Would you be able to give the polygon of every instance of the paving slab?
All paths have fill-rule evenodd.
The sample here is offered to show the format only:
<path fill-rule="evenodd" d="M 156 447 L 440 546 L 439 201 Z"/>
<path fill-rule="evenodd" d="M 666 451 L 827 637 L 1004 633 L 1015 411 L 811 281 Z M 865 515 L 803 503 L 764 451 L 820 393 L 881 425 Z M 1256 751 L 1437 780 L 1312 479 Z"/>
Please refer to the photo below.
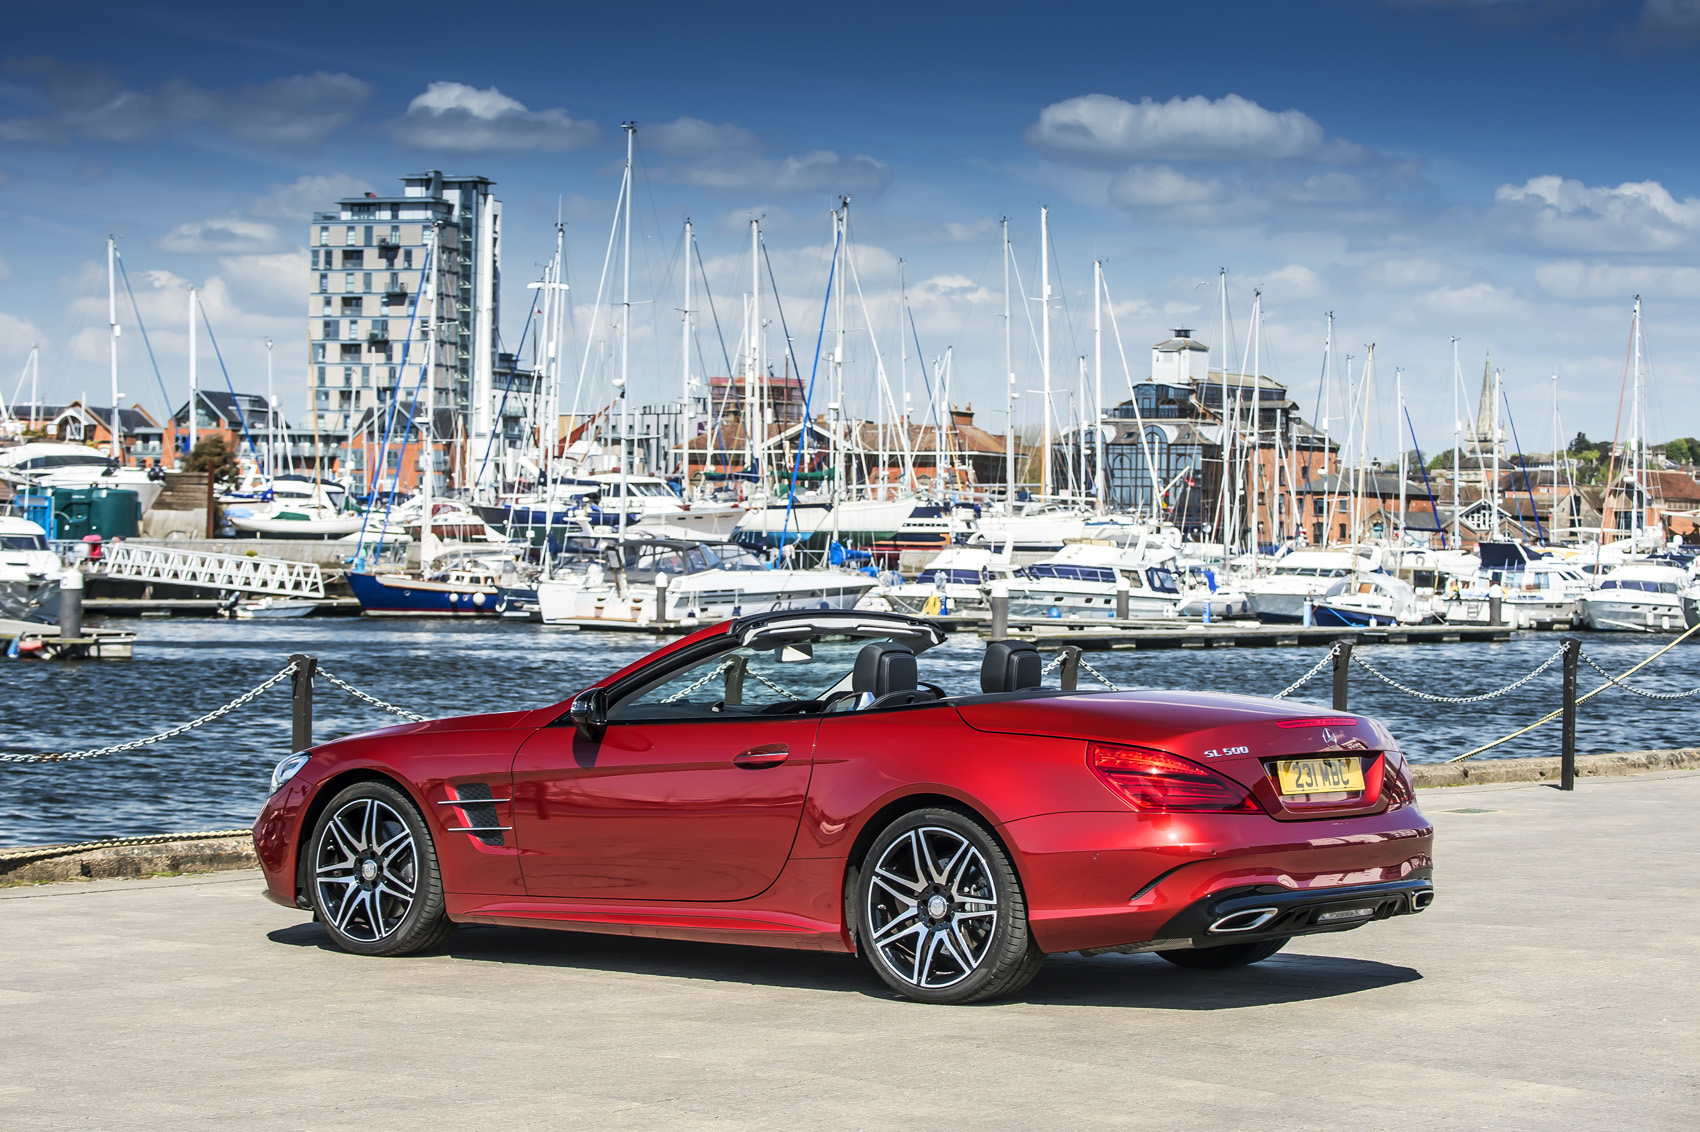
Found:
<path fill-rule="evenodd" d="M 305 915 L 264 902 L 257 873 L 43 885 L 0 891 L 0 1128 L 247 1129 L 865 1129 L 958 1127 L 1028 1129 L 1698 1129 L 1700 1115 L 1700 771 L 1583 779 L 1571 795 L 1544 784 L 1470 785 L 1423 795 L 1438 830 L 1437 903 L 1422 915 L 1296 942 L 1269 962 L 1231 972 L 1182 971 L 1152 956 L 1055 957 L 1019 998 L 962 1009 L 901 1002 L 851 957 L 517 929 L 462 928 L 433 956 L 379 960 L 338 953 Z"/>

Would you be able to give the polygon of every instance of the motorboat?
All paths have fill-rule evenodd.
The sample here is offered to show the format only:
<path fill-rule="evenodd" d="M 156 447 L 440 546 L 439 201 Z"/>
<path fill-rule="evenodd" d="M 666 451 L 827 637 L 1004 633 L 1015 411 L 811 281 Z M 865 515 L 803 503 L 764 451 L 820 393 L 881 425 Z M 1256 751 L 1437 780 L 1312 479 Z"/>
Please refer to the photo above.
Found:
<path fill-rule="evenodd" d="M 1319 598 L 1338 580 L 1354 573 L 1354 564 L 1367 569 L 1373 558 L 1372 548 L 1358 548 L 1356 557 L 1351 550 L 1296 550 L 1276 559 L 1258 574 L 1241 580 L 1240 585 L 1251 614 L 1263 623 L 1302 623 L 1305 619 L 1305 606 Z"/>
<path fill-rule="evenodd" d="M 891 500 L 840 500 L 802 498 L 770 501 L 763 507 L 752 507 L 737 521 L 730 539 L 755 552 L 785 551 L 791 563 L 828 563 L 832 544 L 867 550 L 879 545 L 895 546 L 899 531 L 908 523 L 921 501 L 911 498 Z"/>
<path fill-rule="evenodd" d="M 349 586 L 361 604 L 363 614 L 371 616 L 409 616 L 494 617 L 500 615 L 501 574 L 489 564 L 463 562 L 446 569 L 434 571 L 418 577 L 402 574 L 381 574 L 351 571 L 347 576 Z"/>
<path fill-rule="evenodd" d="M 58 582 L 65 569 L 58 555 L 49 545 L 45 531 L 38 523 L 13 515 L 0 515 L 0 617 L 11 619 L 33 619 L 47 606 L 56 614 Z"/>
<path fill-rule="evenodd" d="M 1418 598 L 1412 584 L 1392 575 L 1368 572 L 1355 572 L 1333 582 L 1312 604 L 1312 624 L 1320 626 L 1381 626 L 1423 624 L 1433 619 L 1433 615 Z"/>
<path fill-rule="evenodd" d="M 1001 547 L 1011 546 L 1015 555 L 1049 555 L 1059 551 L 1070 541 L 1088 537 L 1087 523 L 1097 517 L 1088 509 L 1071 505 L 1046 505 L 1030 502 L 994 508 L 980 517 L 977 530 L 969 541 Z"/>
<path fill-rule="evenodd" d="M 1128 548 L 1095 541 L 1066 544 L 1057 554 L 1016 571 L 1009 583 L 1010 616 L 1028 618 L 1091 619 L 1116 617 L 1119 588 L 1126 587 L 1128 616 L 1138 618 L 1178 617 L 1184 600 L 1179 579 L 1169 567 L 1175 552 L 1164 543 L 1154 555 L 1142 546 Z"/>
<path fill-rule="evenodd" d="M 231 617 L 241 620 L 264 619 L 284 619 L 304 617 L 313 614 L 322 603 L 313 599 L 274 597 L 265 597 L 254 600 L 237 602 L 231 609 Z"/>
<path fill-rule="evenodd" d="M 254 537 L 308 539 L 334 539 L 360 531 L 364 518 L 361 514 L 345 510 L 347 494 L 341 484 L 295 475 L 273 477 L 270 484 L 269 499 L 228 504 L 223 511 L 227 520 L 240 534 Z"/>
<path fill-rule="evenodd" d="M 770 567 L 746 548 L 736 543 L 640 538 L 612 546 L 605 560 L 591 563 L 582 573 L 540 579 L 535 587 L 542 621 L 547 624 L 595 628 L 649 628 L 664 625 L 704 625 L 735 617 L 778 610 L 852 609 L 879 582 L 871 575 L 830 568 L 804 569 Z"/>
<path fill-rule="evenodd" d="M 1182 584 L 1183 598 L 1178 610 L 1180 617 L 1214 621 L 1251 617 L 1248 598 L 1243 589 L 1231 584 L 1208 566 L 1201 564 L 1176 566 L 1174 571 Z"/>
<path fill-rule="evenodd" d="M 1581 617 L 1587 628 L 1596 631 L 1667 632 L 1686 626 L 1682 595 L 1690 580 L 1686 572 L 1674 566 L 1630 561 L 1610 571 L 1579 602 Z"/>
<path fill-rule="evenodd" d="M 15 488 L 49 493 L 55 489 L 102 487 L 135 491 L 143 514 L 152 507 L 164 488 L 164 478 L 157 478 L 146 468 L 122 465 L 107 453 L 88 445 L 48 441 L 34 441 L 0 450 L 0 478 Z"/>
<path fill-rule="evenodd" d="M 885 599 L 892 611 L 918 615 L 983 615 L 989 612 L 987 589 L 993 582 L 1009 580 L 1014 573 L 1006 553 L 979 546 L 964 546 L 947 548 L 921 570 L 914 580 L 880 587 L 878 594 Z"/>
<path fill-rule="evenodd" d="M 1502 624 L 1517 628 L 1571 628 L 1579 619 L 1579 601 L 1592 589 L 1593 579 L 1578 566 L 1535 552 L 1520 544 L 1487 542 L 1480 545 L 1481 567 L 1468 584 L 1450 585 L 1439 603 L 1438 611 L 1447 624 Z M 1499 620 L 1494 620 L 1493 599 L 1499 599 Z"/>

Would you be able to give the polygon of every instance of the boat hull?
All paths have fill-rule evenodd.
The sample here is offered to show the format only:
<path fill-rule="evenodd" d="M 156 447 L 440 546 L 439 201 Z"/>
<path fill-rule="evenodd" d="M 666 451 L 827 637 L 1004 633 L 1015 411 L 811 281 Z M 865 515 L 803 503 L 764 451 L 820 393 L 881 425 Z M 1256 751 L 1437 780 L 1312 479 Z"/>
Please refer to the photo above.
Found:
<path fill-rule="evenodd" d="M 1583 598 L 1579 603 L 1583 621 L 1589 629 L 1598 632 L 1631 632 L 1654 633 L 1675 631 L 1687 627 L 1683 605 L 1676 596 L 1633 591 L 1619 592 L 1637 592 L 1636 598 L 1606 598 L 1593 594 Z"/>
<path fill-rule="evenodd" d="M 494 587 L 461 586 L 409 578 L 401 575 L 379 575 L 351 572 L 346 578 L 365 615 L 388 616 L 495 617 L 500 615 L 499 590 Z"/>

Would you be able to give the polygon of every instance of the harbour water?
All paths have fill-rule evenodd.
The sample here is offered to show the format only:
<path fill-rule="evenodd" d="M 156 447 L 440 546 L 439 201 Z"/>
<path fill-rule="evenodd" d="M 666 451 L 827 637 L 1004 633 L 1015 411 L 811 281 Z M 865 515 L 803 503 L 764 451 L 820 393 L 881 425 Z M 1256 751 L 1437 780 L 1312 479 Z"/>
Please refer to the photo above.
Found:
<path fill-rule="evenodd" d="M 99 663 L 6 663 L 0 670 L 0 752 L 21 753 L 76 750 L 141 737 L 213 710 L 276 672 L 293 652 L 311 653 L 333 672 L 369 693 L 429 717 L 558 703 L 594 679 L 656 647 L 653 636 L 567 632 L 534 624 L 310 619 L 270 622 L 179 621 L 146 623 L 133 661 Z M 288 685 L 282 683 L 251 704 L 190 734 L 141 750 L 70 763 L 0 765 L 0 847 L 250 825 L 266 792 L 270 769 L 289 747 Z M 1353 669 L 1351 706 L 1386 721 L 1416 761 L 1439 761 L 1532 721 L 1560 704 L 1560 668 L 1556 665 L 1528 685 L 1500 699 L 1474 705 L 1438 705 L 1414 700 Z M 1087 653 L 1087 661 L 1121 686 L 1273 694 L 1303 674 L 1323 655 L 1314 647 Z M 1469 694 L 1505 685 L 1545 659 L 1559 645 L 1557 634 L 1526 634 L 1506 643 L 1362 646 L 1358 654 L 1398 680 L 1434 693 Z M 1612 689 L 1581 707 L 1579 753 L 1695 745 L 1694 701 L 1654 702 Z M 922 677 L 955 692 L 976 690 L 983 641 L 962 633 L 922 658 Z M 321 682 L 316 689 L 315 737 L 322 740 L 397 721 Z M 1676 691 L 1700 685 L 1700 645 L 1684 643 L 1633 678 L 1650 691 Z M 1617 673 L 1669 642 L 1670 636 L 1588 634 L 1585 651 Z M 1557 754 L 1556 722 L 1480 757 L 1513 757 Z M 1327 706 L 1331 686 L 1324 670 L 1293 699 Z M 1600 677 L 1583 668 L 1582 690 L 1597 686 Z"/>

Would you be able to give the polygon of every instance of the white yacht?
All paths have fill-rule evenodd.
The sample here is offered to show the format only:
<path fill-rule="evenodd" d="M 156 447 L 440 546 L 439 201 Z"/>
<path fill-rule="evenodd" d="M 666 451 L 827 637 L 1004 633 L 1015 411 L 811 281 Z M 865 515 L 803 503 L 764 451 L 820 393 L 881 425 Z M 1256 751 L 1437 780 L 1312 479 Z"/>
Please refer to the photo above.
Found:
<path fill-rule="evenodd" d="M 1319 626 L 1381 626 L 1422 624 L 1432 619 L 1432 613 L 1418 597 L 1410 583 L 1390 574 L 1357 572 L 1334 581 L 1323 594 L 1312 602 L 1312 623 Z"/>
<path fill-rule="evenodd" d="M 275 477 L 270 484 L 270 498 L 226 505 L 224 514 L 232 526 L 247 535 L 269 538 L 331 539 L 358 532 L 364 522 L 361 514 L 344 510 L 346 491 L 340 484 L 304 476 L 287 475 Z"/>
<path fill-rule="evenodd" d="M 628 541 L 610 550 L 610 561 L 592 563 L 582 574 L 540 579 L 535 588 L 542 622 L 586 628 L 650 628 L 662 620 L 671 625 L 707 625 L 742 615 L 788 609 L 852 609 L 878 582 L 873 576 L 837 570 L 769 568 L 751 552 L 734 544 L 661 539 Z M 660 608 L 660 594 L 665 590 L 665 608 Z"/>
<path fill-rule="evenodd" d="M 943 551 L 919 573 L 914 581 L 881 587 L 879 592 L 893 611 L 917 615 L 949 615 L 986 614 L 989 608 L 985 589 L 994 582 L 1010 580 L 1012 573 L 1008 555 L 980 546 L 953 546 Z"/>
<path fill-rule="evenodd" d="M 0 617 L 21 619 L 55 595 L 59 578 L 65 571 L 58 556 L 49 546 L 44 529 L 36 523 L 17 516 L 0 515 Z"/>
<path fill-rule="evenodd" d="M 1173 559 L 1173 549 L 1164 545 L 1154 554 L 1142 546 L 1127 548 L 1096 542 L 1077 542 L 1065 546 L 1057 554 L 1018 570 L 1008 584 L 1011 617 L 1076 619 L 1089 618 L 1113 618 L 1116 614 L 1118 582 L 1125 582 L 1128 590 L 1128 614 L 1135 618 L 1178 617 L 1184 599 L 1178 578 L 1166 565 Z"/>
<path fill-rule="evenodd" d="M 970 538 L 971 542 L 1000 547 L 1013 545 L 1015 554 L 1055 554 L 1069 541 L 1088 537 L 1087 523 L 1097 517 L 1092 512 L 1082 507 L 1065 505 L 1046 505 L 1029 501 L 1011 506 L 1000 505 L 980 517 L 977 530 Z"/>
<path fill-rule="evenodd" d="M 1685 571 L 1674 566 L 1630 562 L 1615 568 L 1599 580 L 1596 587 L 1581 598 L 1579 603 L 1582 619 L 1588 628 L 1597 631 L 1666 632 L 1686 627 L 1681 596 L 1690 579 Z"/>
<path fill-rule="evenodd" d="M 1256 576 L 1243 579 L 1240 584 L 1251 614 L 1263 623 L 1300 623 L 1304 621 L 1304 610 L 1307 603 L 1314 604 L 1336 581 L 1353 573 L 1355 561 L 1363 569 L 1369 569 L 1374 552 L 1368 547 L 1358 549 L 1356 560 L 1351 550 L 1297 550 L 1277 559 L 1265 570 Z"/>
<path fill-rule="evenodd" d="M 1480 569 L 1468 583 L 1449 588 L 1439 604 L 1439 613 L 1448 624 L 1490 624 L 1494 596 L 1500 599 L 1500 623 L 1517 628 L 1572 628 L 1579 618 L 1579 601 L 1592 589 L 1593 579 L 1578 566 L 1537 553 L 1532 556 L 1520 543 L 1482 543 Z"/>
<path fill-rule="evenodd" d="M 120 466 L 103 451 L 88 445 L 46 441 L 35 441 L 0 450 L 0 478 L 18 489 L 49 492 L 57 488 L 109 487 L 136 492 L 144 515 L 163 491 L 164 480 L 151 478 L 148 469 L 131 466 Z"/>

